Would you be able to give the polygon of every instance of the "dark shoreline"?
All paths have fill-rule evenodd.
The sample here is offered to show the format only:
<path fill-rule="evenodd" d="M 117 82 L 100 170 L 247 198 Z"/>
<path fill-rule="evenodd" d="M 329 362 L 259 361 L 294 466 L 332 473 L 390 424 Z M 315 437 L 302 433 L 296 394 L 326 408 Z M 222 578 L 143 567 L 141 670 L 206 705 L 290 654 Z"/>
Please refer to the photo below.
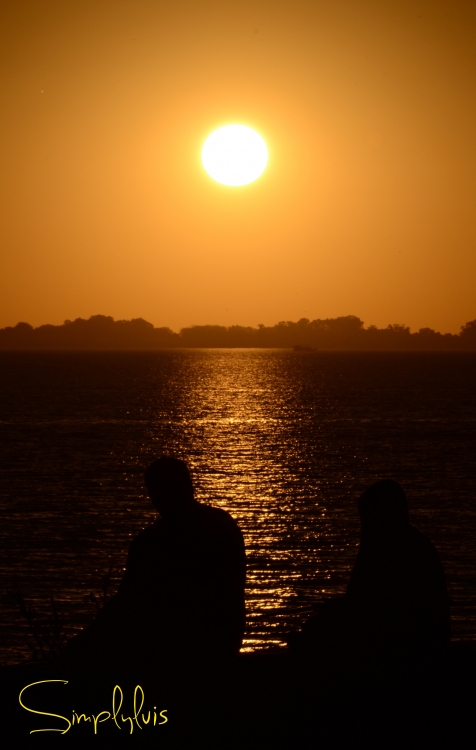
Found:
<path fill-rule="evenodd" d="M 249 326 L 195 325 L 182 328 L 178 333 L 167 327 L 157 327 L 142 318 L 115 321 L 111 316 L 95 315 L 87 319 L 66 320 L 62 325 L 43 325 L 35 328 L 26 322 L 0 329 L 0 350 L 151 350 L 189 348 L 299 348 L 303 350 L 358 351 L 476 351 L 476 319 L 463 324 L 459 334 L 441 333 L 427 327 L 413 333 L 407 325 L 395 323 L 380 329 L 373 325 L 364 329 L 364 322 L 356 316 L 351 315 L 332 318 L 311 320 L 304 318 L 298 321 L 281 321 L 273 326 L 260 324 L 256 327 Z"/>

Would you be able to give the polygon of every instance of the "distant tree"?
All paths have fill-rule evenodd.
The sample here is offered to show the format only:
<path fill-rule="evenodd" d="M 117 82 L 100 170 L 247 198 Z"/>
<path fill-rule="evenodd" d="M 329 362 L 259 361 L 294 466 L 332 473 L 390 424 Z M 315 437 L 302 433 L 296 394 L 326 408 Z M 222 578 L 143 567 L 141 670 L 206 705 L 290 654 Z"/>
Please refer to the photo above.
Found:
<path fill-rule="evenodd" d="M 229 346 L 227 335 L 227 328 L 223 326 L 211 325 L 205 325 L 203 326 L 192 326 L 181 329 L 179 334 L 181 343 L 180 345 L 184 347 L 225 347 Z"/>
<path fill-rule="evenodd" d="M 461 327 L 460 335 L 462 339 L 467 340 L 476 341 L 476 319 L 467 323 Z"/>
<path fill-rule="evenodd" d="M 403 324 L 392 324 L 387 326 L 385 330 L 402 335 L 409 335 L 410 333 L 410 327 L 406 326 Z"/>

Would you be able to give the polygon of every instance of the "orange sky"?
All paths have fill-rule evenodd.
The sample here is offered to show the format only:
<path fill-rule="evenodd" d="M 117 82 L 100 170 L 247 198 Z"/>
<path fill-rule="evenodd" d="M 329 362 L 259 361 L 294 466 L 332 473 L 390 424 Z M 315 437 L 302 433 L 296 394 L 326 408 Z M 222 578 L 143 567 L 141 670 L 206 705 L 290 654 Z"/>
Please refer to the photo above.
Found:
<path fill-rule="evenodd" d="M 278 321 L 356 314 L 368 324 L 406 323 L 414 330 L 424 326 L 454 332 L 476 316 L 476 6 L 473 1 L 294 0 L 266 2 L 122 0 L 18 0 L 3 4 L 0 19 L 1 238 L 0 327 L 24 321 L 37 325 L 101 313 L 118 318 L 140 317 L 175 330 L 190 324 L 272 324 Z M 202 143 L 214 127 L 234 121 L 255 127 L 267 141 L 270 156 L 267 170 L 257 182 L 243 188 L 225 188 L 208 178 L 199 160 Z"/>

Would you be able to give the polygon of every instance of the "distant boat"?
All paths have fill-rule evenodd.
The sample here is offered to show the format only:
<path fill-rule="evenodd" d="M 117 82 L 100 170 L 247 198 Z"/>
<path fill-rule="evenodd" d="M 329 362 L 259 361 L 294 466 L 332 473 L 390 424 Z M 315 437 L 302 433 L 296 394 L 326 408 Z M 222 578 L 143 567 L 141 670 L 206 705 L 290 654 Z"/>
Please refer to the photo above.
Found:
<path fill-rule="evenodd" d="M 297 352 L 301 352 L 318 351 L 313 347 L 301 345 L 293 345 L 293 350 Z"/>

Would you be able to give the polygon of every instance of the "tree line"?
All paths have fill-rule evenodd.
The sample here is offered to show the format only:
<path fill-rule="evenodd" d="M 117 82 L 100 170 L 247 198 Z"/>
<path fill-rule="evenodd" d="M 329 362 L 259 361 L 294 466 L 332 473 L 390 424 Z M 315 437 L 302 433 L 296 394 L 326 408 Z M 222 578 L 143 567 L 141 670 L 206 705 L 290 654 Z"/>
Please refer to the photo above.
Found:
<path fill-rule="evenodd" d="M 111 316 L 96 315 L 86 319 L 67 320 L 61 325 L 43 325 L 35 328 L 22 321 L 15 326 L 0 329 L 0 350 L 151 350 L 169 348 L 288 348 L 299 347 L 328 350 L 460 351 L 476 350 L 476 319 L 462 326 L 459 334 L 443 334 L 430 328 L 423 328 L 413 334 L 408 326 L 401 324 L 394 324 L 382 329 L 370 324 L 366 329 L 362 320 L 355 316 L 311 320 L 303 318 L 296 322 L 282 321 L 272 326 L 259 325 L 255 327 L 206 325 L 185 327 L 177 333 L 166 327 L 157 327 L 141 318 L 129 320 L 114 320 Z"/>

